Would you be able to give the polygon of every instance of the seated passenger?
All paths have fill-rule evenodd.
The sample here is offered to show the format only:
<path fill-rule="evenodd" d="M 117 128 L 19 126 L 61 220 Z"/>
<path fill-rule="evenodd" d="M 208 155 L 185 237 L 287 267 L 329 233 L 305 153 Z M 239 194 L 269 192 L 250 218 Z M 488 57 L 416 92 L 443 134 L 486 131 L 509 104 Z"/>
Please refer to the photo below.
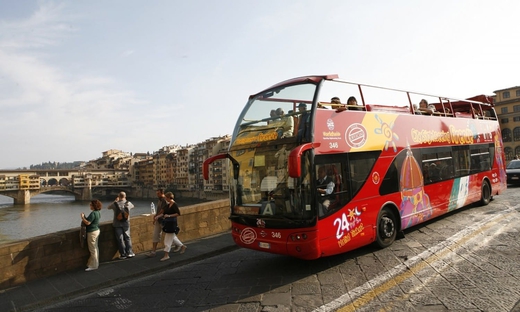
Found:
<path fill-rule="evenodd" d="M 353 96 L 349 97 L 347 104 L 349 110 L 362 110 L 362 108 L 360 107 L 353 107 L 356 106 L 360 106 L 357 101 L 357 99 Z"/>
<path fill-rule="evenodd" d="M 282 108 L 278 108 L 276 111 L 277 116 L 280 118 L 281 122 L 279 130 L 277 130 L 278 134 L 279 134 L 279 138 L 283 138 L 292 136 L 293 135 L 294 127 L 294 120 L 292 116 L 286 115 Z"/>
<path fill-rule="evenodd" d="M 479 110 L 475 108 L 472 108 L 473 115 L 474 117 L 472 118 L 481 118 L 482 116 L 480 114 Z"/>
<path fill-rule="evenodd" d="M 344 106 L 342 104 L 339 97 L 332 97 L 331 100 L 331 105 L 332 103 L 331 108 L 333 109 L 337 109 Z"/>
<path fill-rule="evenodd" d="M 420 110 L 422 114 L 428 115 L 432 115 L 436 110 L 434 106 L 433 105 L 429 105 L 427 101 L 424 99 L 420 100 L 419 109 Z"/>
<path fill-rule="evenodd" d="M 354 106 L 359 106 L 357 102 L 357 99 L 353 96 L 352 96 L 348 98 L 346 106 L 342 106 L 338 108 L 337 107 L 337 111 L 352 110 L 364 110 L 360 107 L 356 107 Z"/>
<path fill-rule="evenodd" d="M 418 105 L 417 104 L 413 104 L 414 115 L 415 114 L 422 115 L 421 111 L 420 110 Z"/>
<path fill-rule="evenodd" d="M 298 109 L 301 114 L 299 118 L 298 125 L 298 129 L 297 136 L 299 141 L 303 140 L 301 139 L 309 140 L 309 127 L 310 113 L 307 109 L 307 105 L 305 103 L 301 103 L 298 105 Z"/>
<path fill-rule="evenodd" d="M 272 109 L 270 112 L 270 120 L 268 120 L 268 124 L 269 124 L 278 119 L 279 119 L 275 109 Z"/>

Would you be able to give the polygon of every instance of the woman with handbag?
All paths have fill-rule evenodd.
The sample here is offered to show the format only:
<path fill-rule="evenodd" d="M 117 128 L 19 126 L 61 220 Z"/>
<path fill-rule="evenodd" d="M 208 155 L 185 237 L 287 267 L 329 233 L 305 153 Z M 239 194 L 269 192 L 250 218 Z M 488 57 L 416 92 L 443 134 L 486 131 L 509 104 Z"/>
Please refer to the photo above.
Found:
<path fill-rule="evenodd" d="M 98 269 L 99 263 L 99 252 L 98 243 L 100 231 L 99 226 L 99 222 L 101 217 L 100 212 L 102 207 L 102 203 L 98 200 L 92 200 L 90 204 L 90 209 L 92 212 L 86 218 L 84 213 L 81 213 L 81 217 L 82 221 L 86 226 L 86 239 L 88 247 L 90 254 L 85 271 L 92 271 Z"/>
<path fill-rule="evenodd" d="M 165 197 L 167 204 L 157 216 L 155 216 L 156 221 L 163 217 L 163 227 L 162 229 L 165 234 L 164 239 L 164 256 L 159 261 L 165 261 L 169 259 L 169 253 L 171 249 L 173 243 L 176 247 L 173 252 L 181 251 L 179 252 L 182 254 L 186 251 L 187 246 L 182 243 L 178 238 L 176 234 L 178 231 L 177 221 L 177 217 L 180 216 L 180 211 L 178 206 L 174 200 L 174 196 L 172 192 L 166 192 Z"/>

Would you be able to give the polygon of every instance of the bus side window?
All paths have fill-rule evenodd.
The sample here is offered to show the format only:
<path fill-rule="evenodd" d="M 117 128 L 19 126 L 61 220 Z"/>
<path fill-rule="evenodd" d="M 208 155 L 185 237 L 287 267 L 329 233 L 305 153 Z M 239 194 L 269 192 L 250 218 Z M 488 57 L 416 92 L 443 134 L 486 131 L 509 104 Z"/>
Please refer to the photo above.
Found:
<path fill-rule="evenodd" d="M 396 160 L 394 160 L 390 166 L 382 181 L 380 189 L 380 195 L 384 195 L 392 193 L 400 191 L 399 190 L 399 174 L 397 169 Z"/>
<path fill-rule="evenodd" d="M 379 152 L 361 152 L 357 153 L 353 153 L 349 154 L 349 181 L 351 186 L 349 195 L 351 199 L 359 190 L 368 178 L 369 175 L 379 155 Z"/>

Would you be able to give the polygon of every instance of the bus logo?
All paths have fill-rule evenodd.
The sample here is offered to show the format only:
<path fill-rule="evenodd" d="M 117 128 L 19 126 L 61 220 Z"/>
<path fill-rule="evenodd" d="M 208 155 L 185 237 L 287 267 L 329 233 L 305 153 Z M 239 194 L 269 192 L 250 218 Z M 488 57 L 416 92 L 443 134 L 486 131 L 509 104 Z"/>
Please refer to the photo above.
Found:
<path fill-rule="evenodd" d="M 367 140 L 367 132 L 365 128 L 362 124 L 356 123 L 354 123 L 348 127 L 345 133 L 345 140 L 348 145 L 352 148 L 359 148 L 363 146 L 366 142 Z"/>
<path fill-rule="evenodd" d="M 379 185 L 380 179 L 381 181 L 379 173 L 377 171 L 373 173 L 372 178 L 372 182 L 377 185 L 378 183 Z"/>
<path fill-rule="evenodd" d="M 335 126 L 334 123 L 334 121 L 332 119 L 328 119 L 327 122 L 327 126 L 330 131 L 333 131 Z"/>
<path fill-rule="evenodd" d="M 240 235 L 240 240 L 245 244 L 251 244 L 256 240 L 257 236 L 255 231 L 251 228 L 247 228 L 243 230 Z"/>

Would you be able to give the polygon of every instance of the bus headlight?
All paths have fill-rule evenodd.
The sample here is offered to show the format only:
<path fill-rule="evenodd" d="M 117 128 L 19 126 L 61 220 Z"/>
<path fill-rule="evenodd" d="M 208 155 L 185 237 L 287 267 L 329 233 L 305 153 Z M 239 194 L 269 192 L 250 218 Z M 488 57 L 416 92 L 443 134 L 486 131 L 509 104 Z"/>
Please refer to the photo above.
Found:
<path fill-rule="evenodd" d="M 305 240 L 309 237 L 305 234 L 291 234 L 290 236 L 292 241 L 298 241 Z"/>

